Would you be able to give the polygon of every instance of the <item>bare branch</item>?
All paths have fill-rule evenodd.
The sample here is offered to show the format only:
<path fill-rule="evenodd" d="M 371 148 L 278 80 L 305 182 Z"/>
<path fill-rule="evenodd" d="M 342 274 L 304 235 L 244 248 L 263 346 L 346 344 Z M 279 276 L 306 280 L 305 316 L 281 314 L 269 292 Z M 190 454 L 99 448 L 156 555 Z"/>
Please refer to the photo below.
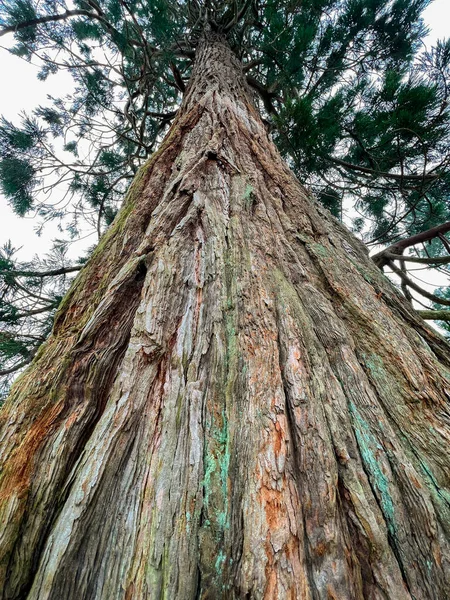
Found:
<path fill-rule="evenodd" d="M 407 248 L 426 241 L 429 241 L 444 234 L 450 230 L 450 221 L 433 228 L 399 241 L 373 256 L 372 259 L 381 269 L 393 259 L 387 256 L 389 255 L 402 255 L 404 250 Z M 439 263 L 441 261 L 435 261 L 432 259 L 427 261 L 428 263 L 433 262 Z M 411 257 L 402 257 L 403 260 L 411 260 Z M 418 262 L 417 259 L 411 262 Z M 446 264 L 444 261 L 440 264 Z"/>
<path fill-rule="evenodd" d="M 440 304 L 444 306 L 450 306 L 450 300 L 445 299 L 435 295 L 422 288 L 418 285 L 405 274 L 401 269 L 396 266 L 394 262 L 389 262 L 388 264 L 389 268 L 391 268 L 393 272 L 397 274 L 407 286 L 414 290 L 424 297 L 436 303 Z"/>
<path fill-rule="evenodd" d="M 376 255 L 373 258 L 377 257 L 381 255 L 384 259 L 395 260 L 402 260 L 408 262 L 423 264 L 432 266 L 439 265 L 443 265 L 450 264 L 450 257 L 436 257 L 422 258 L 405 255 L 395 254 L 387 251 L 383 251 L 383 252 Z"/>
<path fill-rule="evenodd" d="M 450 310 L 423 310 L 417 311 L 420 316 L 425 320 L 438 320 L 443 321 L 450 322 Z"/>

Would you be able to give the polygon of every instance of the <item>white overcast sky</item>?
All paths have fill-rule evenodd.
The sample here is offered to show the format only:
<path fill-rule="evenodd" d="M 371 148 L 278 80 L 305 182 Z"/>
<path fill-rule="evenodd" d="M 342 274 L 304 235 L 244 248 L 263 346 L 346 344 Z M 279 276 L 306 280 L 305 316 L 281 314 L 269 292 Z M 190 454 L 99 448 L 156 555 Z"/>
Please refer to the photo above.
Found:
<path fill-rule="evenodd" d="M 4 48 L 0 46 L 0 81 L 4 82 L 0 97 L 0 113 L 13 122 L 17 122 L 19 113 L 23 111 L 30 111 L 36 107 L 47 103 L 47 94 L 59 97 L 69 93 L 71 89 L 71 77 L 67 74 L 59 74 L 48 78 L 45 82 L 41 82 L 36 79 L 37 67 L 8 53 Z M 0 246 L 10 238 L 14 246 L 22 248 L 18 256 L 23 260 L 28 260 L 35 254 L 41 255 L 48 251 L 51 246 L 51 240 L 60 235 L 55 224 L 48 224 L 40 237 L 35 233 L 36 221 L 32 216 L 25 218 L 19 218 L 13 214 L 5 199 L 0 194 Z M 450 0 L 435 0 L 424 13 L 425 21 L 430 29 L 430 34 L 426 40 L 427 46 L 431 46 L 438 39 L 442 39 L 450 36 Z M 82 248 L 97 243 L 94 235 L 90 239 L 79 242 L 73 246 L 70 254 L 74 259 L 82 252 Z M 8 35 L 1 39 L 2 46 L 7 46 L 12 41 Z"/>

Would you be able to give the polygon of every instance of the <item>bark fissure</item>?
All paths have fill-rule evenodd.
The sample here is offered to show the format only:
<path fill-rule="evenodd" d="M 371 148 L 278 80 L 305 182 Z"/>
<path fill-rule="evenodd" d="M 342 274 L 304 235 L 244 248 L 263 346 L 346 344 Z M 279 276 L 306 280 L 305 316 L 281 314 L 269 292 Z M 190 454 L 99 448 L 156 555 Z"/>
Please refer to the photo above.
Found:
<path fill-rule="evenodd" d="M 402 576 L 403 581 L 410 594 L 411 590 L 408 584 L 408 578 L 404 568 L 400 554 L 399 554 L 395 540 L 394 526 L 389 513 L 393 510 L 393 506 L 386 507 L 386 497 L 380 496 L 380 491 L 374 481 L 373 465 L 371 465 L 364 459 L 365 447 L 359 443 L 358 436 L 355 430 L 355 436 L 357 441 L 362 467 L 365 473 L 374 497 L 378 505 L 380 512 L 383 516 L 388 533 L 387 538 L 389 545 L 395 557 Z M 386 589 L 382 591 L 386 594 Z"/>
<path fill-rule="evenodd" d="M 130 338 L 132 321 L 146 270 L 140 261 L 119 286 L 121 294 L 115 294 L 110 303 L 106 300 L 106 309 L 94 314 L 87 326 L 83 330 L 68 359 L 72 364 L 67 380 L 68 385 L 65 404 L 59 410 L 58 418 L 62 423 L 66 419 L 76 417 L 77 397 L 84 394 L 88 399 L 87 408 L 82 415 L 80 431 L 75 434 L 73 441 L 66 440 L 65 454 L 60 457 L 62 464 L 57 480 L 52 482 L 58 493 L 50 505 L 49 500 L 41 497 L 31 488 L 27 503 L 24 509 L 29 520 L 22 520 L 21 531 L 32 531 L 35 527 L 32 520 L 35 513 L 42 511 L 47 517 L 34 532 L 35 546 L 25 550 L 17 546 L 22 537 L 20 532 L 12 552 L 12 556 L 7 575 L 8 586 L 19 576 L 15 569 L 17 552 L 20 552 L 31 565 L 29 582 L 22 587 L 19 593 L 25 598 L 31 585 L 31 579 L 37 568 L 37 562 L 54 523 L 70 491 L 70 474 L 78 461 L 104 409 L 107 395 L 126 350 Z M 85 379 L 90 372 L 83 365 L 96 363 L 91 382 Z M 101 332 L 107 323 L 114 335 L 102 336 Z M 45 462 L 45 457 L 37 455 L 34 459 L 36 463 Z M 126 297 L 127 308 L 125 313 L 120 307 Z M 58 427 L 55 422 L 47 433 L 51 435 L 52 429 Z M 120 327 L 117 317 L 119 313 Z M 27 555 L 33 550 L 33 554 Z"/>
<path fill-rule="evenodd" d="M 294 409 L 290 401 L 289 386 L 284 375 L 284 366 L 286 361 L 286 357 L 282 360 L 283 349 L 279 335 L 277 341 L 278 347 L 279 365 L 281 377 L 283 384 L 284 398 L 285 402 L 288 428 L 290 433 L 290 438 L 292 446 L 292 460 L 294 467 L 296 485 L 299 489 L 300 497 L 302 497 L 302 484 L 300 476 L 302 472 L 298 458 L 301 454 L 301 450 L 297 442 L 297 438 L 295 434 L 295 424 Z M 320 598 L 319 592 L 315 586 L 313 572 L 314 565 L 308 544 L 305 544 L 305 559 L 308 578 L 311 586 L 312 596 L 314 600 Z M 302 536 L 303 540 L 307 540 L 307 529 L 304 515 L 301 509 L 302 528 L 303 526 Z"/>

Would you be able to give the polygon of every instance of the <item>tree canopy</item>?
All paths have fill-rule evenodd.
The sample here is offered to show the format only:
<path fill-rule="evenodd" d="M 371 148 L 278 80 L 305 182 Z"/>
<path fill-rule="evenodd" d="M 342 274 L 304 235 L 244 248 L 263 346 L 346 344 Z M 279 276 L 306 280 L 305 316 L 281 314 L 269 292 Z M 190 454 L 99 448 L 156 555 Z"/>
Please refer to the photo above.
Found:
<path fill-rule="evenodd" d="M 450 243 L 444 235 L 450 228 L 450 112 L 448 103 L 450 79 L 450 41 L 440 41 L 430 51 L 422 45 L 427 31 L 421 16 L 431 0 L 178 0 L 76 0 L 67 4 L 64 0 L 1 0 L 0 35 L 12 41 L 10 52 L 41 65 L 38 77 L 43 80 L 65 70 L 74 78 L 74 93 L 53 99 L 50 106 L 39 107 L 16 123 L 3 119 L 0 124 L 0 187 L 16 213 L 23 216 L 34 210 L 42 220 L 60 219 L 69 238 L 77 237 L 86 226 L 97 230 L 98 238 L 113 220 L 128 186 L 140 167 L 156 149 L 176 115 L 190 76 L 197 44 L 206 27 L 223 34 L 240 60 L 261 112 L 277 146 L 296 175 L 336 217 L 345 221 L 371 247 L 388 246 L 376 259 L 381 267 L 389 266 L 398 276 L 405 296 L 439 308 L 450 305 L 447 289 L 430 295 L 416 279 L 412 269 L 432 266 L 448 274 Z M 68 263 L 61 241 L 50 258 L 26 264 L 16 260 L 13 245 L 5 244 L 1 257 L 0 319 L 4 324 L 0 339 L 0 374 L 7 378 L 31 360 L 50 329 L 54 312 L 72 276 L 82 265 Z"/>

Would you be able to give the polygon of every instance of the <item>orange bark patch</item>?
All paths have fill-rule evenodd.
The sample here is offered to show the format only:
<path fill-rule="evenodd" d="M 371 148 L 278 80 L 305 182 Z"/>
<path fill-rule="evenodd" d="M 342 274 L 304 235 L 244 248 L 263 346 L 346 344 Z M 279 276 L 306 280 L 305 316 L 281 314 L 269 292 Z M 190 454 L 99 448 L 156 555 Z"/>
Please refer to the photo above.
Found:
<path fill-rule="evenodd" d="M 410 480 L 417 489 L 422 489 L 423 486 L 422 485 L 419 481 L 414 475 L 410 474 L 409 476 Z"/>
<path fill-rule="evenodd" d="M 277 490 L 262 486 L 259 491 L 260 501 L 265 511 L 267 524 L 268 524 L 269 530 L 274 530 L 281 526 L 284 519 L 284 515 L 283 505 L 281 500 L 282 496 L 281 492 Z"/>
<path fill-rule="evenodd" d="M 264 592 L 264 600 L 272 600 L 276 597 L 278 584 L 277 579 L 277 574 L 274 568 L 274 561 L 273 552 L 271 548 L 270 539 L 270 534 L 268 534 L 268 538 L 265 543 L 265 550 L 267 558 L 267 561 L 265 569 L 266 580 L 266 584 Z"/>
<path fill-rule="evenodd" d="M 333 589 L 332 589 L 330 585 L 328 585 L 327 588 L 327 600 L 340 600 Z"/>
<path fill-rule="evenodd" d="M 325 543 L 321 542 L 319 543 L 318 543 L 314 549 L 317 556 L 321 556 L 324 555 L 327 549 L 327 545 Z"/>
<path fill-rule="evenodd" d="M 134 594 L 135 588 L 133 581 L 128 587 L 126 590 L 125 595 L 125 600 L 131 600 L 134 598 Z"/>
<path fill-rule="evenodd" d="M 7 499 L 14 493 L 21 495 L 29 486 L 30 475 L 33 465 L 33 459 L 40 446 L 48 439 L 49 430 L 52 425 L 61 411 L 63 406 L 60 401 L 54 405 L 32 424 L 22 442 L 12 455 L 8 461 L 0 493 L 0 501 Z"/>
<path fill-rule="evenodd" d="M 284 438 L 284 432 L 281 427 L 281 426 L 278 420 L 275 424 L 274 433 L 273 431 L 274 451 L 277 456 L 278 456 L 282 447 L 282 442 Z"/>
<path fill-rule="evenodd" d="M 440 566 L 442 565 L 442 554 L 439 547 L 437 545 L 433 544 L 433 556 L 437 564 Z"/>
<path fill-rule="evenodd" d="M 70 428 L 77 419 L 79 415 L 78 416 L 78 411 L 74 411 L 68 418 L 65 423 L 64 426 L 66 430 L 70 429 Z"/>

